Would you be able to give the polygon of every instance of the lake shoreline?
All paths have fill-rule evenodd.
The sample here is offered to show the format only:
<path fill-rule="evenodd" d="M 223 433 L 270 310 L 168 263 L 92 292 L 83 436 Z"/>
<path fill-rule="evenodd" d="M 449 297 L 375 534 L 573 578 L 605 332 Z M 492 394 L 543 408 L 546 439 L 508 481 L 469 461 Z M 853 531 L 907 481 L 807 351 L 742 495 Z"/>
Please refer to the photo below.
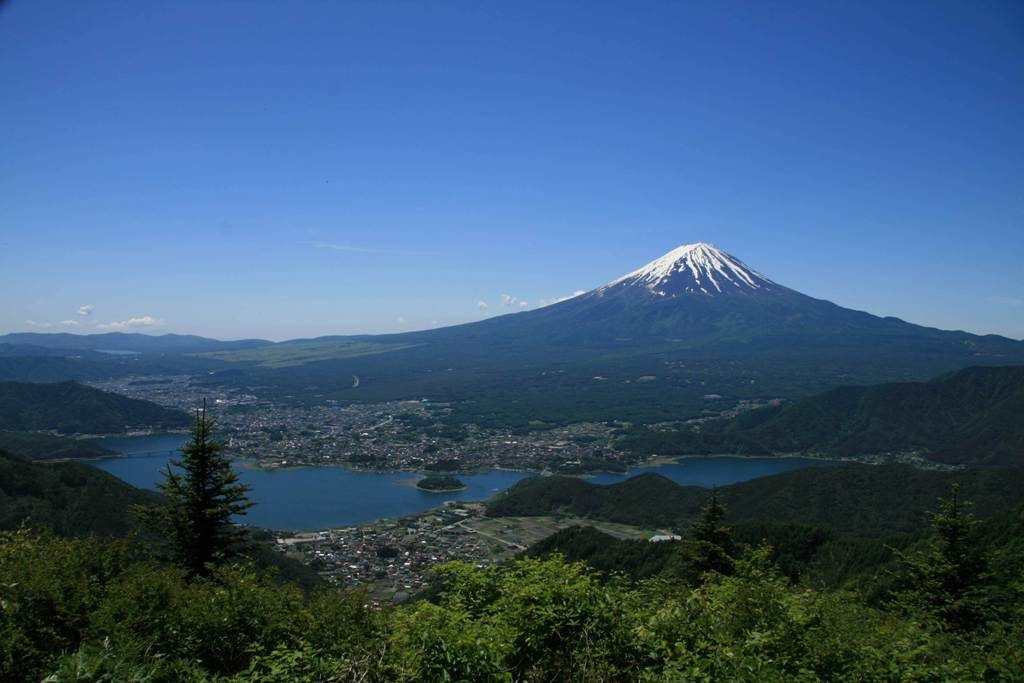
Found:
<path fill-rule="evenodd" d="M 622 470 L 603 468 L 574 472 L 559 472 L 554 470 L 502 465 L 484 465 L 448 471 L 436 471 L 414 467 L 377 468 L 361 466 L 357 463 L 345 462 L 280 464 L 243 456 L 232 456 L 232 460 L 243 468 L 271 472 L 290 470 L 341 468 L 352 472 L 376 474 L 407 473 L 431 476 L 484 474 L 490 472 L 507 472 L 540 476 L 567 476 L 590 477 L 608 474 L 628 476 L 631 471 L 679 464 L 698 459 L 786 460 L 790 459 L 873 465 L 891 463 L 910 464 L 921 469 L 952 470 L 961 468 L 931 461 L 918 452 L 867 454 L 852 456 L 834 456 L 822 453 L 787 452 L 764 455 L 745 455 L 733 453 L 718 453 L 673 455 L 655 454 L 632 463 Z M 40 462 L 99 462 L 104 460 L 143 456 L 161 451 L 142 451 L 134 453 L 113 452 L 109 454 L 79 458 L 57 458 L 40 460 Z M 109 439 L 188 436 L 180 431 L 167 431 L 158 433 L 122 435 L 115 434 L 88 438 L 91 442 L 108 447 L 103 443 Z"/>
<path fill-rule="evenodd" d="M 262 528 L 278 530 L 309 530 L 360 525 L 417 514 L 449 500 L 464 503 L 485 501 L 511 488 L 526 478 L 552 474 L 524 468 L 482 467 L 469 472 L 442 473 L 412 468 L 381 470 L 354 468 L 344 463 L 267 469 L 250 459 L 234 459 L 240 482 L 249 486 L 249 498 L 256 504 L 241 521 Z M 841 462 L 822 459 L 730 456 L 715 457 L 661 457 L 644 459 L 625 471 L 575 473 L 569 474 L 598 485 L 613 485 L 642 474 L 656 474 L 686 486 L 712 488 L 807 467 L 841 466 Z M 155 489 L 165 476 L 167 460 L 179 457 L 175 451 L 184 442 L 180 435 L 111 439 L 105 445 L 120 451 L 120 455 L 93 460 L 91 464 L 139 488 Z M 426 490 L 415 486 L 420 477 L 457 477 L 464 486 L 458 489 Z"/>

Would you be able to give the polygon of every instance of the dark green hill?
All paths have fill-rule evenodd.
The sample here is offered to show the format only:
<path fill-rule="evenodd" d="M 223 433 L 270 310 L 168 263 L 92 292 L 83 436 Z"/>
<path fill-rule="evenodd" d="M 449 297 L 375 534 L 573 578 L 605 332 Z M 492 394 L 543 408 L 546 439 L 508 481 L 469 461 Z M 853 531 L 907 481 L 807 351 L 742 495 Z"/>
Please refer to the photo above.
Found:
<path fill-rule="evenodd" d="M 46 527 L 61 535 L 71 536 L 98 535 L 123 536 L 136 529 L 137 525 L 129 513 L 131 505 L 150 505 L 160 501 L 160 496 L 154 492 L 135 488 L 99 469 L 80 463 L 30 463 L 0 450 L 0 529 L 15 529 L 24 523 L 33 527 Z"/>
<path fill-rule="evenodd" d="M 63 433 L 122 433 L 130 426 L 142 426 L 163 429 L 187 427 L 190 423 L 190 417 L 181 411 L 169 409 L 147 401 L 129 398 L 90 387 L 72 381 L 52 384 L 40 384 L 9 382 L 0 382 L 0 430 L 17 431 L 54 430 Z"/>
<path fill-rule="evenodd" d="M 0 432 L 0 449 L 21 458 L 30 460 L 95 458 L 114 455 L 115 452 L 91 440 L 76 439 L 43 433 L 27 432 Z"/>
<path fill-rule="evenodd" d="M 15 530 L 23 525 L 35 529 L 46 528 L 61 536 L 78 537 L 91 535 L 121 537 L 140 531 L 144 540 L 151 540 L 130 511 L 134 505 L 158 505 L 163 497 L 154 491 L 138 489 L 99 469 L 81 463 L 32 463 L 0 450 L 0 530 Z M 273 570 L 281 581 L 295 582 L 308 590 L 324 583 L 310 567 L 273 550 L 274 540 L 270 532 L 253 527 L 250 531 L 252 543 L 246 554 L 257 566 Z"/>
<path fill-rule="evenodd" d="M 465 484 L 460 480 L 451 476 L 429 476 L 422 479 L 416 483 L 416 487 L 423 490 L 434 492 L 449 492 L 462 490 L 466 488 Z"/>
<path fill-rule="evenodd" d="M 580 525 L 563 529 L 532 545 L 525 552 L 526 556 L 541 557 L 560 552 L 568 561 L 583 561 L 604 574 L 623 573 L 635 579 L 642 579 L 657 575 L 664 571 L 678 550 L 678 544 L 670 542 L 652 543 L 648 541 L 619 539 L 590 526 Z"/>
<path fill-rule="evenodd" d="M 872 573 L 893 560 L 892 546 L 905 547 L 927 532 L 886 539 L 863 538 L 839 533 L 829 528 L 794 524 L 752 523 L 731 526 L 731 536 L 739 545 L 754 547 L 766 544 L 773 548 L 772 558 L 787 577 L 817 587 L 836 588 L 866 574 Z M 619 572 L 637 580 L 671 572 L 680 550 L 680 543 L 618 539 L 593 527 L 580 525 L 565 528 L 529 547 L 525 555 L 539 557 L 558 553 L 571 561 L 583 561 L 606 575 Z"/>
<path fill-rule="evenodd" d="M 1024 366 L 967 368 L 926 382 L 894 383 L 863 387 L 842 387 L 786 405 L 755 410 L 727 421 L 707 423 L 693 430 L 669 432 L 638 431 L 623 438 L 619 445 L 635 452 L 673 454 L 739 453 L 746 454 L 791 453 L 814 453 L 837 456 L 906 452 L 919 452 L 936 461 L 953 464 L 1024 465 Z"/>
<path fill-rule="evenodd" d="M 739 522 L 788 522 L 827 526 L 843 532 L 866 536 L 879 536 L 916 531 L 926 523 L 926 513 L 934 508 L 936 499 L 946 496 L 954 483 L 960 484 L 964 498 L 974 502 L 974 512 L 981 517 L 987 517 L 1024 502 L 1024 469 L 972 469 L 960 471 L 923 470 L 907 465 L 851 465 L 832 468 L 809 468 L 740 483 L 721 489 L 723 500 L 731 509 L 730 519 Z"/>
<path fill-rule="evenodd" d="M 961 483 L 964 498 L 974 501 L 976 514 L 986 517 L 1024 502 L 1024 469 L 983 469 L 951 472 L 922 470 L 906 465 L 850 465 L 830 468 L 809 468 L 757 479 L 719 488 L 719 494 L 728 509 L 727 521 L 732 524 L 773 522 L 825 526 L 843 532 L 871 538 L 916 531 L 926 524 L 926 515 L 939 497 L 947 494 L 952 483 Z M 681 486 L 657 474 L 644 474 L 617 484 L 603 486 L 568 477 L 534 477 L 521 482 L 488 504 L 489 516 L 525 516 L 564 513 L 590 518 L 649 527 L 684 528 L 699 512 L 707 497 L 707 489 L 694 486 Z"/>
<path fill-rule="evenodd" d="M 874 602 L 887 591 L 896 568 L 896 549 L 907 550 L 931 536 L 932 530 L 924 527 L 912 533 L 882 538 L 866 538 L 842 533 L 827 527 L 765 521 L 741 523 L 731 527 L 732 538 L 741 546 L 769 545 L 772 549 L 772 559 L 789 579 L 820 589 L 855 588 Z M 605 574 L 620 573 L 637 580 L 673 571 L 673 562 L 680 550 L 680 544 L 670 542 L 652 543 L 645 541 L 619 539 L 588 526 L 575 526 L 564 529 L 532 545 L 524 554 L 537 557 L 558 553 L 571 561 L 583 561 Z M 990 560 L 994 583 L 1008 588 L 1021 574 L 1024 557 L 1024 506 L 1018 506 L 982 520 L 972 531 L 969 542 L 977 545 Z M 938 508 L 938 502 L 933 500 L 930 510 Z"/>
<path fill-rule="evenodd" d="M 488 514 L 492 516 L 538 516 L 560 513 L 642 526 L 671 526 L 691 517 L 698 511 L 707 494 L 707 490 L 699 487 L 683 487 L 660 475 L 654 474 L 642 474 L 619 483 L 605 486 L 592 484 L 580 478 L 559 476 L 545 477 L 532 477 L 521 481 L 504 494 L 500 494 L 488 504 Z"/>

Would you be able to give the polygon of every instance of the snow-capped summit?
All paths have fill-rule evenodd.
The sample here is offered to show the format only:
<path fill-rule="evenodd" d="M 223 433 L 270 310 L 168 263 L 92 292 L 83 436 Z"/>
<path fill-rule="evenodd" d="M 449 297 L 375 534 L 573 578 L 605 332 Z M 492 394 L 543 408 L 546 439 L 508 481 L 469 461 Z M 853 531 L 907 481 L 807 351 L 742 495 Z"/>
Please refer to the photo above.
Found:
<path fill-rule="evenodd" d="M 714 296 L 720 294 L 735 292 L 750 292 L 771 289 L 774 283 L 736 258 L 708 243 L 700 242 L 680 246 L 640 268 L 600 288 L 599 293 L 613 287 L 630 286 L 643 286 L 653 294 L 673 297 L 686 294 Z"/>

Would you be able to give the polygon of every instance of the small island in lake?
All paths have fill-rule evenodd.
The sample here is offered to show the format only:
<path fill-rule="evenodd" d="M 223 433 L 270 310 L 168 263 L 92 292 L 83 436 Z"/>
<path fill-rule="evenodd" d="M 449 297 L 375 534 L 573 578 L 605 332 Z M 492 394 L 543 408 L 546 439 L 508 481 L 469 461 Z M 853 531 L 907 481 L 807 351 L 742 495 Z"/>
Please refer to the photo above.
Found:
<path fill-rule="evenodd" d="M 416 487 L 422 490 L 430 492 L 451 492 L 464 490 L 466 486 L 463 482 L 456 478 L 451 476 L 428 476 L 416 483 Z"/>

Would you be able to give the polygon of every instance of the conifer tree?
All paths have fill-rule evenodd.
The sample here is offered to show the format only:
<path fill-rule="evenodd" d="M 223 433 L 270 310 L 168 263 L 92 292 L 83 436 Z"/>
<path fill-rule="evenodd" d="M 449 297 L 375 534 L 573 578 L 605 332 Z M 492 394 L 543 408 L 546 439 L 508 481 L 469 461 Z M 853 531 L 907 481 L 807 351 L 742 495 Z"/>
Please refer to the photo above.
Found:
<path fill-rule="evenodd" d="M 705 574 L 712 572 L 725 575 L 731 574 L 734 568 L 731 552 L 733 548 L 731 529 L 721 523 L 726 511 L 717 494 L 717 490 L 713 489 L 709 501 L 702 509 L 700 517 L 690 525 L 682 545 L 682 561 L 689 579 L 698 579 Z"/>
<path fill-rule="evenodd" d="M 948 626 L 960 629 L 974 627 L 984 620 L 987 604 L 984 588 L 988 573 L 986 560 L 969 537 L 977 522 L 964 508 L 968 506 L 960 498 L 960 486 L 954 483 L 950 498 L 940 500 L 940 509 L 931 515 L 933 534 L 924 547 L 915 551 L 897 553 L 907 588 L 898 595 L 898 600 L 908 607 L 920 609 L 932 614 Z"/>
<path fill-rule="evenodd" d="M 142 511 L 143 520 L 165 539 L 172 555 L 193 576 L 207 574 L 212 566 L 224 560 L 244 545 L 245 531 L 234 524 L 231 518 L 244 514 L 253 505 L 247 498 L 248 487 L 240 482 L 221 446 L 212 436 L 214 421 L 209 415 L 204 401 L 202 409 L 197 409 L 190 439 L 182 449 L 182 458 L 169 461 L 165 474 L 165 480 L 158 485 L 167 498 L 166 505 L 146 508 Z"/>

